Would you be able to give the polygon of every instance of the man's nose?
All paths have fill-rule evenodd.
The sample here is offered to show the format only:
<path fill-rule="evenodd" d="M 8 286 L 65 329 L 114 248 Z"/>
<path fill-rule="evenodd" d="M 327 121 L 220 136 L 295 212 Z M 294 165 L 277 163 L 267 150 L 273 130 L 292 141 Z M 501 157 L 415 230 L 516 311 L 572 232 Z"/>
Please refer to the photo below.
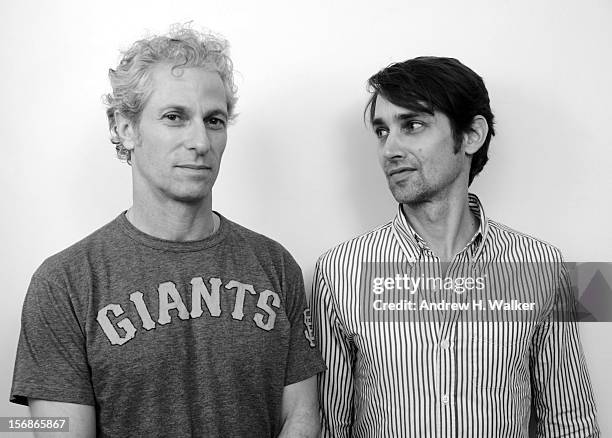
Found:
<path fill-rule="evenodd" d="M 383 146 L 383 155 L 385 159 L 390 160 L 403 157 L 405 154 L 405 152 L 396 131 L 391 130 L 388 135 Z"/>
<path fill-rule="evenodd" d="M 189 137 L 186 145 L 188 149 L 193 149 L 199 154 L 204 154 L 209 149 L 211 144 L 208 131 L 207 130 L 204 121 L 197 122 L 193 123 L 189 132 Z"/>

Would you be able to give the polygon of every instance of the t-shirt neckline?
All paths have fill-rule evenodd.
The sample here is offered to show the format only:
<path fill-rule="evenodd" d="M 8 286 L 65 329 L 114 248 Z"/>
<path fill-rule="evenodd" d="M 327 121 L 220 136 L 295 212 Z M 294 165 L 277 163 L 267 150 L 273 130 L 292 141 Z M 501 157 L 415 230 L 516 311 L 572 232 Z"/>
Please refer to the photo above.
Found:
<path fill-rule="evenodd" d="M 197 251 L 215 246 L 225 239 L 229 230 L 229 221 L 222 215 L 215 211 L 220 220 L 219 228 L 211 235 L 201 240 L 187 241 L 175 241 L 158 238 L 145 233 L 134 226 L 126 217 L 126 211 L 124 211 L 117 217 L 116 222 L 120 229 L 124 233 L 131 239 L 139 243 L 148 247 L 167 251 L 182 252 L 188 252 Z"/>

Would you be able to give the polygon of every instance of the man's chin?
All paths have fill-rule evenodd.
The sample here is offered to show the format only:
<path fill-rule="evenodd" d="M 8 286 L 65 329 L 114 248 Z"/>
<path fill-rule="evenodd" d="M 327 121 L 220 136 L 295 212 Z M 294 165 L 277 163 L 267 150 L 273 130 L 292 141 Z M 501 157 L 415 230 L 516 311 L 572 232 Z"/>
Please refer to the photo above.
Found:
<path fill-rule="evenodd" d="M 408 190 L 405 188 L 399 189 L 396 187 L 390 189 L 393 196 L 398 203 L 412 205 L 416 204 L 420 204 L 427 201 L 429 198 L 428 194 L 421 192 L 413 190 Z"/>
<path fill-rule="evenodd" d="M 175 201 L 180 202 L 186 204 L 194 205 L 202 203 L 202 202 L 208 197 L 201 194 L 195 195 L 182 195 L 174 197 Z"/>
<path fill-rule="evenodd" d="M 211 194 L 211 190 L 189 190 L 187 191 L 176 191 L 170 194 L 170 198 L 177 202 L 188 204 L 197 204 L 201 203 L 207 199 Z"/>
<path fill-rule="evenodd" d="M 169 189 L 166 193 L 167 196 L 177 202 L 189 204 L 197 204 L 202 202 L 211 196 L 212 190 L 212 185 L 208 182 L 200 181 L 197 183 L 190 183 L 186 184 L 177 184 L 173 187 L 169 187 Z"/>

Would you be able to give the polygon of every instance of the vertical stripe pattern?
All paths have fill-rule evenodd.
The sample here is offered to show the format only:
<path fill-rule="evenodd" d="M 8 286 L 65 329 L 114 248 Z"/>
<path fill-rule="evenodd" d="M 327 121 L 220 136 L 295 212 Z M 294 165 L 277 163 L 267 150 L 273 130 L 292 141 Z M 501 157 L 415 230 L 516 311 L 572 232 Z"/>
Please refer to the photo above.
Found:
<path fill-rule="evenodd" d="M 469 194 L 470 209 L 480 220 L 480 228 L 468 246 L 445 268 L 406 221 L 400 209 L 392 222 L 342 244 L 325 253 L 317 262 L 313 284 L 312 309 L 316 333 L 328 370 L 318 375 L 323 437 L 356 438 L 396 437 L 492 437 L 501 438 L 528 437 L 530 415 L 533 403 L 538 437 L 599 437 L 593 395 L 576 323 L 556 321 L 552 312 L 544 313 L 535 321 L 463 321 L 457 312 L 450 312 L 450 316 L 419 321 L 373 322 L 364 319 L 359 310 L 361 270 L 365 263 L 405 264 L 422 266 L 424 276 L 447 276 L 466 275 L 484 263 L 498 263 L 493 282 L 516 282 L 503 268 L 504 263 L 545 262 L 553 268 L 518 280 L 512 289 L 519 291 L 528 283 L 537 288 L 539 282 L 555 282 L 568 292 L 570 286 L 559 249 L 487 219 L 477 196 Z M 551 293 L 548 299 L 551 308 L 557 305 L 558 296 Z"/>

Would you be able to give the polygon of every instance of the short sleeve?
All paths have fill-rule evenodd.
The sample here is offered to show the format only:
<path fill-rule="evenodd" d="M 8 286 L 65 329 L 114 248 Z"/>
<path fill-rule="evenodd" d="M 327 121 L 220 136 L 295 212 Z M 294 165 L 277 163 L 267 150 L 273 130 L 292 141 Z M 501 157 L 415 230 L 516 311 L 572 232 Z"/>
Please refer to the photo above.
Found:
<path fill-rule="evenodd" d="M 306 299 L 302 274 L 296 263 L 295 268 L 290 270 L 287 280 L 286 311 L 290 324 L 290 336 L 285 378 L 285 386 L 302 381 L 325 370 L 326 368 L 315 339 L 310 309 Z"/>
<path fill-rule="evenodd" d="M 10 402 L 27 405 L 30 398 L 90 405 L 94 405 L 93 390 L 86 352 L 85 335 L 76 315 L 68 293 L 65 289 L 39 275 L 35 274 L 28 289 L 22 311 L 21 328 L 10 396 Z"/>

